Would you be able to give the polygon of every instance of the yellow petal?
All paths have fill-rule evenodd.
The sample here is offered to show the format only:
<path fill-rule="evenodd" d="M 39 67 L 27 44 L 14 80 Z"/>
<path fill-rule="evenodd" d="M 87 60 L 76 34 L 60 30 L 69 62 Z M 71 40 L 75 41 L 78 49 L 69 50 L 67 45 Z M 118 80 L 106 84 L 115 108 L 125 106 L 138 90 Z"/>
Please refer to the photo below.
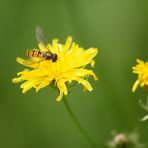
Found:
<path fill-rule="evenodd" d="M 80 69 L 75 69 L 72 73 L 72 75 L 79 77 L 93 76 L 94 80 L 98 80 L 97 76 L 95 74 L 92 70 L 82 69 L 84 68 L 78 68 Z"/>
<path fill-rule="evenodd" d="M 67 95 L 67 88 L 65 84 L 64 80 L 60 79 L 62 80 L 58 80 L 57 82 L 57 86 L 60 92 L 60 94 L 57 98 L 57 99 L 55 100 L 59 102 L 62 98 L 64 93 L 64 95 Z"/>
<path fill-rule="evenodd" d="M 25 60 L 19 57 L 17 57 L 16 61 L 22 65 L 33 68 L 37 68 L 39 65 L 39 63 L 37 61 Z"/>
<path fill-rule="evenodd" d="M 47 86 L 47 85 L 51 85 L 49 84 L 53 81 L 48 79 L 44 80 L 44 78 L 40 83 L 35 86 L 36 89 L 36 93 L 37 92 L 41 89 Z"/>
<path fill-rule="evenodd" d="M 135 60 L 137 61 L 137 63 L 141 64 L 145 63 L 141 60 L 139 59 Z"/>
<path fill-rule="evenodd" d="M 47 46 L 50 51 L 54 53 L 56 53 L 54 48 L 53 48 L 51 44 L 47 44 L 49 45 Z"/>
<path fill-rule="evenodd" d="M 95 65 L 95 61 L 93 60 L 92 59 L 90 65 L 91 63 L 91 67 L 94 67 Z"/>
<path fill-rule="evenodd" d="M 89 82 L 88 81 L 83 79 L 79 79 L 78 82 L 82 84 L 88 91 L 92 91 L 93 89 Z"/>
<path fill-rule="evenodd" d="M 76 51 L 74 52 L 79 54 L 77 55 L 78 54 L 73 54 L 73 56 L 71 56 L 71 61 L 70 62 L 72 66 L 76 68 L 79 67 L 86 66 L 88 64 L 92 64 L 93 66 L 94 62 L 93 64 L 92 60 L 96 55 L 98 51 L 98 49 L 96 48 L 91 48 L 85 51 L 84 51 L 81 49 L 77 47 L 74 47 L 79 49 L 76 49 L 81 51 Z"/>
<path fill-rule="evenodd" d="M 87 50 L 86 50 L 82 56 L 81 59 L 83 61 L 80 61 L 84 64 L 82 65 L 87 64 L 91 63 L 93 58 L 97 55 L 98 51 L 98 49 L 96 48 L 91 48 Z"/>
<path fill-rule="evenodd" d="M 52 42 L 52 48 L 53 46 L 52 52 L 54 53 L 58 53 L 59 52 L 58 39 L 53 39 Z"/>
<path fill-rule="evenodd" d="M 19 78 L 14 78 L 12 79 L 12 83 L 18 83 L 24 80 L 22 77 L 17 77 Z"/>
<path fill-rule="evenodd" d="M 38 45 L 40 49 L 40 51 L 44 52 L 48 51 L 48 48 L 46 47 L 47 46 L 42 43 L 39 43 Z"/>
<path fill-rule="evenodd" d="M 78 83 L 82 84 L 88 91 L 92 91 L 93 89 L 89 82 L 87 80 L 77 77 L 76 77 L 72 80 L 78 81 Z"/>
<path fill-rule="evenodd" d="M 65 45 L 63 47 L 62 52 L 67 52 L 65 51 L 70 50 L 71 45 L 72 41 L 72 37 L 70 36 L 68 36 L 66 40 Z"/>
<path fill-rule="evenodd" d="M 27 81 L 23 83 L 20 87 L 23 88 L 22 93 L 25 93 L 34 86 L 35 82 L 35 80 L 29 80 L 31 81 Z"/>
<path fill-rule="evenodd" d="M 134 84 L 132 88 L 132 92 L 136 92 L 135 91 L 137 88 L 139 84 L 139 80 L 137 80 Z"/>
<path fill-rule="evenodd" d="M 60 93 L 58 97 L 57 97 L 56 101 L 59 102 L 61 101 L 63 96 L 63 92 L 60 90 L 59 89 Z"/>

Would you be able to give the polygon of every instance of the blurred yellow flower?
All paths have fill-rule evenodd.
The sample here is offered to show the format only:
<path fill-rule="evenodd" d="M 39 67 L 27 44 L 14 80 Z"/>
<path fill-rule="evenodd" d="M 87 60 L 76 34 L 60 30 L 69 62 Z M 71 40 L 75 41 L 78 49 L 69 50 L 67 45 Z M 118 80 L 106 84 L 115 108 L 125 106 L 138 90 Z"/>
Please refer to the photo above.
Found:
<path fill-rule="evenodd" d="M 138 64 L 136 66 L 132 67 L 133 71 L 133 73 L 134 73 L 138 75 L 138 79 L 136 80 L 133 86 L 132 90 L 134 93 L 139 84 L 140 87 L 146 88 L 144 89 L 148 90 L 148 62 L 143 62 L 142 60 L 138 59 L 137 58 L 137 62 Z"/>
<path fill-rule="evenodd" d="M 97 76 L 95 74 L 92 70 L 88 70 L 85 66 L 89 64 L 93 67 L 95 63 L 93 59 L 96 55 L 99 49 L 95 48 L 90 48 L 86 50 L 85 50 L 77 44 L 73 42 L 71 37 L 67 37 L 65 45 L 58 42 L 58 39 L 54 39 L 52 40 L 52 44 L 48 44 L 47 47 L 46 47 L 41 44 L 39 44 L 39 51 L 42 52 L 47 51 L 47 49 L 50 49 L 50 51 L 57 54 L 58 58 L 56 62 L 52 62 L 51 60 L 43 60 L 41 61 L 39 57 L 33 57 L 27 60 L 25 60 L 21 58 L 17 58 L 17 62 L 21 64 L 30 68 L 32 69 L 26 69 L 22 71 L 17 73 L 18 77 L 13 79 L 12 82 L 14 83 L 18 83 L 24 81 L 26 81 L 19 87 L 23 88 L 22 93 L 24 93 L 30 89 L 35 88 L 37 93 L 40 89 L 41 89 L 52 83 L 50 82 L 54 82 L 54 87 L 58 88 L 60 93 L 56 100 L 59 101 L 62 99 L 63 95 L 68 95 L 67 84 L 72 82 L 73 81 L 77 81 L 78 83 L 83 85 L 86 90 L 91 91 L 93 89 L 91 85 L 87 80 L 88 76 L 93 76 L 94 80 L 97 80 Z"/>

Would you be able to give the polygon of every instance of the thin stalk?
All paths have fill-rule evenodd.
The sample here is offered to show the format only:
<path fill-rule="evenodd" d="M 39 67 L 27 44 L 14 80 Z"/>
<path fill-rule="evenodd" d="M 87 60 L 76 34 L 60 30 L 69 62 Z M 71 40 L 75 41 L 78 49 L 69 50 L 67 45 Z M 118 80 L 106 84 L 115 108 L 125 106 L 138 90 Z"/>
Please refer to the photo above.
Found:
<path fill-rule="evenodd" d="M 92 139 L 84 129 L 81 124 L 80 124 L 78 120 L 74 114 L 67 101 L 65 97 L 63 98 L 63 102 L 71 118 L 77 127 L 80 132 L 85 138 L 92 147 L 93 148 L 98 148 L 98 147 L 94 142 Z"/>

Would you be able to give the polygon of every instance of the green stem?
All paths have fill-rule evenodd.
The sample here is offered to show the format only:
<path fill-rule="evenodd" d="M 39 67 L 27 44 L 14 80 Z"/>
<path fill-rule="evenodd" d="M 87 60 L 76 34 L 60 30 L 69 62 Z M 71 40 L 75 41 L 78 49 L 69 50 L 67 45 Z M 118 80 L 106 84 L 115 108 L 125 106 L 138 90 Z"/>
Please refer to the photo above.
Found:
<path fill-rule="evenodd" d="M 78 120 L 74 114 L 67 101 L 65 97 L 64 96 L 63 101 L 65 106 L 70 116 L 74 122 L 80 132 L 85 138 L 92 147 L 93 148 L 99 148 L 97 146 L 88 134 L 81 125 Z"/>

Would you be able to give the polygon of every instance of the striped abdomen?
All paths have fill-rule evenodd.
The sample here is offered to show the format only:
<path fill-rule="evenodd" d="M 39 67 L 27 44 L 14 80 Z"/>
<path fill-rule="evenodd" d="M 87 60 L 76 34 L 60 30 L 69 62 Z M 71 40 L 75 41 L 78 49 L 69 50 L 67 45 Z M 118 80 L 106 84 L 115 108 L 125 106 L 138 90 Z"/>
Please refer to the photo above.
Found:
<path fill-rule="evenodd" d="M 42 52 L 35 50 L 27 50 L 26 54 L 28 55 L 26 56 L 33 57 L 43 57 L 42 54 Z"/>
<path fill-rule="evenodd" d="M 52 60 L 52 62 L 56 62 L 58 57 L 57 58 L 57 54 L 55 53 L 51 53 L 50 51 L 46 52 L 43 52 L 35 50 L 27 50 L 26 54 L 28 55 L 26 56 L 33 57 L 40 57 L 45 59 L 46 60 Z"/>

